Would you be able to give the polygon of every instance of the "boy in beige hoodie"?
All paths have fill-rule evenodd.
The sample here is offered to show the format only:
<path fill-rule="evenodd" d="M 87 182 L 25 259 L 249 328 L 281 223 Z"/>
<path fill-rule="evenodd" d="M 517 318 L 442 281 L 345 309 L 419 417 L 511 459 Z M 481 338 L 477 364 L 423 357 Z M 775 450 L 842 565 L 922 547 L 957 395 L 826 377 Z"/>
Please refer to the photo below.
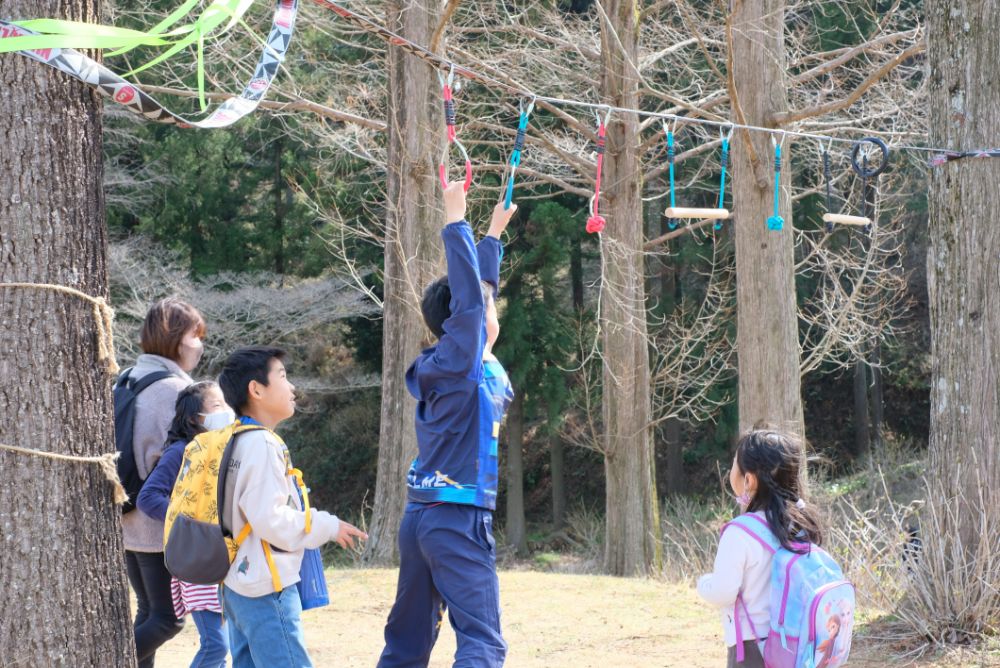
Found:
<path fill-rule="evenodd" d="M 300 491 L 301 473 L 292 467 L 288 449 L 273 429 L 295 413 L 294 386 L 288 381 L 283 361 L 285 352 L 277 348 L 258 346 L 238 349 L 227 360 L 218 381 L 227 403 L 236 410 L 242 424 L 264 427 L 239 434 L 226 478 L 222 513 L 225 528 L 235 536 L 249 523 L 252 533 L 243 541 L 223 585 L 223 610 L 229 626 L 233 668 L 301 668 L 312 666 L 304 642 L 301 621 L 301 605 L 297 585 L 304 550 L 316 548 L 331 540 L 344 547 L 353 547 L 355 538 L 366 539 L 364 532 L 326 512 L 304 508 Z"/>

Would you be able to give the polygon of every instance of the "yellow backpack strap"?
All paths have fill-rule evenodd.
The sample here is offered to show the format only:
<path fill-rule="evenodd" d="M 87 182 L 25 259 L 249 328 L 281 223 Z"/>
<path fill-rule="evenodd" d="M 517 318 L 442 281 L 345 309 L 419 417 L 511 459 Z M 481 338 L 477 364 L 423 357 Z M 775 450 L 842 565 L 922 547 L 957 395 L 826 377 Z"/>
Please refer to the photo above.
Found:
<path fill-rule="evenodd" d="M 242 544 L 252 531 L 252 526 L 247 522 L 239 534 L 235 539 L 235 542 L 238 548 Z"/>
<path fill-rule="evenodd" d="M 305 513 L 305 533 L 311 533 L 311 519 L 310 505 L 308 493 L 308 489 L 304 483 L 302 471 L 296 468 L 292 468 L 287 471 L 288 475 L 293 476 L 300 491 L 303 502 L 303 509 Z"/>
<path fill-rule="evenodd" d="M 283 588 L 279 574 L 273 560 L 270 546 L 267 542 L 262 540 L 261 543 L 265 556 L 266 562 L 270 571 L 272 579 L 272 584 L 274 591 L 280 593 Z"/>

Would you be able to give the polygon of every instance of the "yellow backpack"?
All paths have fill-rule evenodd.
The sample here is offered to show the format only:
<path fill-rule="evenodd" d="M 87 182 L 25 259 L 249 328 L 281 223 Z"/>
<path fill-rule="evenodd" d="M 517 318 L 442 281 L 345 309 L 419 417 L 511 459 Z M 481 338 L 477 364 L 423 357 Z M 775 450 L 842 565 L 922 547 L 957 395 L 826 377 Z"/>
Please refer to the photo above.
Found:
<path fill-rule="evenodd" d="M 226 480 L 236 438 L 241 434 L 266 428 L 259 425 L 244 425 L 237 421 L 224 428 L 199 434 L 187 445 L 167 510 L 164 533 L 164 558 L 167 569 L 180 580 L 196 584 L 216 584 L 224 580 L 241 544 L 253 530 L 248 522 L 235 538 L 222 526 Z M 288 466 L 287 473 L 294 476 L 301 493 L 306 517 L 306 533 L 312 529 L 307 490 L 302 480 L 301 472 Z M 275 591 L 282 591 L 282 586 L 267 543 L 261 540 Z M 280 442 L 280 437 L 268 430 Z"/>

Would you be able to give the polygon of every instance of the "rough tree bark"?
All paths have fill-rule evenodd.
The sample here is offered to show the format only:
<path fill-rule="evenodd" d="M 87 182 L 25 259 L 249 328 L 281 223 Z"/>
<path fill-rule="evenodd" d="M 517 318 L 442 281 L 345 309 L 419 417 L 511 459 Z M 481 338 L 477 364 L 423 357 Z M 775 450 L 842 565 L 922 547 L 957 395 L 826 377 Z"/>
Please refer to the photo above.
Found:
<path fill-rule="evenodd" d="M 742 431 L 762 420 L 804 435 L 803 413 L 800 390 L 800 350 L 794 276 L 794 256 L 790 186 L 790 141 L 783 146 L 780 207 L 785 226 L 781 232 L 768 230 L 766 222 L 773 212 L 773 151 L 769 137 L 762 133 L 736 132 L 733 142 L 733 191 L 737 276 L 739 399 L 739 423 Z M 739 104 L 732 120 L 758 126 L 774 126 L 773 116 L 788 109 L 784 33 L 785 0 L 731 0 L 731 90 Z"/>
<path fill-rule="evenodd" d="M 397 530 L 405 507 L 407 470 L 417 451 L 414 423 L 415 404 L 405 387 L 404 371 L 418 352 L 426 334 L 419 307 L 419 298 L 424 286 L 445 271 L 439 230 L 443 227 L 440 190 L 435 167 L 440 157 L 441 100 L 436 75 L 425 63 L 391 47 L 388 51 L 389 87 L 387 170 L 387 215 L 385 253 L 382 400 L 378 468 L 373 513 L 364 561 L 384 565 L 398 562 Z M 396 1 L 387 3 L 387 28 L 419 44 L 428 44 L 437 24 L 441 3 L 434 0 Z"/>
<path fill-rule="evenodd" d="M 930 470 L 942 488 L 944 498 L 929 498 L 944 508 L 952 498 L 962 498 L 957 530 L 965 555 L 974 555 L 981 539 L 982 526 L 996 526 L 1000 485 L 1000 276 L 997 262 L 1000 257 L 1000 231 L 995 222 L 1000 206 L 1000 159 L 964 159 L 931 169 L 929 228 L 930 235 L 927 264 L 932 344 L 931 413 L 929 442 Z M 928 0 L 927 5 L 930 75 L 930 144 L 960 151 L 994 146 L 1000 134 L 1000 41 L 1000 15 L 994 2 L 982 0 Z M 953 567 L 964 571 L 963 581 L 975 579 L 978 566 L 969 559 L 956 558 Z M 956 535 L 946 529 L 941 536 L 927 536 L 954 545 Z M 996 569 L 986 569 L 994 580 L 986 585 L 996 589 Z"/>
<path fill-rule="evenodd" d="M 641 195 L 642 188 L 637 117 L 633 114 L 614 114 L 608 129 L 601 211 L 608 221 L 602 244 L 604 279 L 600 313 L 604 361 L 603 388 L 604 447 L 606 479 L 606 531 L 604 568 L 613 575 L 646 574 L 659 567 L 661 552 L 651 429 L 650 380 L 646 324 L 643 252 L 644 230 Z M 601 89 L 603 100 L 615 106 L 636 109 L 639 105 L 637 70 L 639 23 L 639 9 L 635 0 L 602 0 L 603 13 L 608 17 L 601 27 L 602 62 Z"/>
<path fill-rule="evenodd" d="M 51 460 L 0 450 L 0 588 L 5 612 L 0 617 L 0 645 L 3 665 L 60 666 L 136 666 L 118 506 L 114 505 L 112 487 L 95 464 Z M 107 296 L 106 236 L 102 187 L 101 104 L 92 89 L 36 62 L 12 54 L 0 56 L 0 199 L 0 283 L 24 282 L 66 285 L 93 296 Z M 97 356 L 97 328 L 91 304 L 79 298 L 46 290 L 0 288 L 0 444 L 77 456 L 94 456 L 114 451 L 110 375 Z M 97 0 L 7 0 L 0 8 L 0 18 L 58 17 L 91 22 L 99 20 Z"/>

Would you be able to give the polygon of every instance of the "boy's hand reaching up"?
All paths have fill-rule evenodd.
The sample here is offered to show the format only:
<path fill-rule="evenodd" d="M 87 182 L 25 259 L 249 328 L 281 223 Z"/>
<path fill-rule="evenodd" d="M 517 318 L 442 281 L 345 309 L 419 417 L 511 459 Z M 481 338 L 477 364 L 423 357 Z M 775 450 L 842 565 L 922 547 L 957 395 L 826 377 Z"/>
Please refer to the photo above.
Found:
<path fill-rule="evenodd" d="M 341 520 L 338 533 L 335 540 L 340 547 L 347 549 L 353 548 L 355 544 L 355 538 L 362 540 L 367 540 L 368 536 L 367 534 L 351 524 Z"/>
<path fill-rule="evenodd" d="M 446 217 L 446 223 L 449 224 L 465 220 L 466 210 L 466 195 L 463 182 L 456 181 L 449 184 L 444 191 L 444 202 Z"/>
<path fill-rule="evenodd" d="M 499 239 L 502 234 L 508 226 L 509 222 L 517 210 L 517 205 L 512 203 L 509 209 L 504 210 L 504 203 L 500 202 L 494 208 L 488 233 L 489 236 Z"/>

